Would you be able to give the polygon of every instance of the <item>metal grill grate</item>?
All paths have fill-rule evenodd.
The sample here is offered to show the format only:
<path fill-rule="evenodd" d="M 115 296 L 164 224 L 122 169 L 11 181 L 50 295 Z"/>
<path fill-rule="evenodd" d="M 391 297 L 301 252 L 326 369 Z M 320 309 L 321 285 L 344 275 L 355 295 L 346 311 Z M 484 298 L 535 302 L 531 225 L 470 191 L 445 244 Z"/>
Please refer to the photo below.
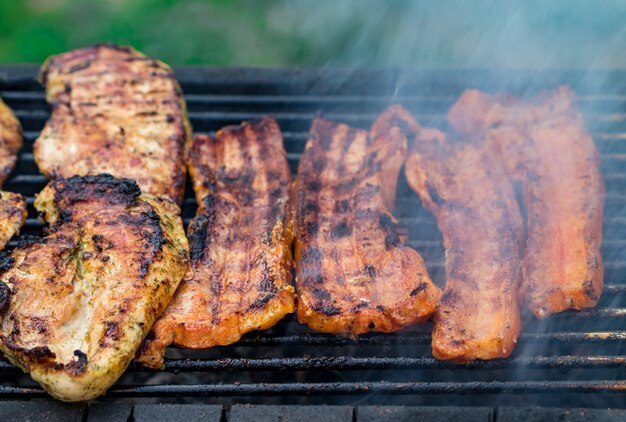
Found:
<path fill-rule="evenodd" d="M 507 90 L 518 94 L 537 91 L 567 82 L 577 91 L 589 127 L 601 153 L 606 189 L 604 240 L 602 250 L 606 268 L 604 294 L 597 308 L 576 313 L 570 312 L 538 322 L 526 314 L 518 348 L 511 358 L 456 366 L 440 362 L 430 357 L 430 326 L 421 326 L 393 335 L 373 334 L 351 339 L 311 332 L 289 317 L 269 331 L 249 334 L 235 345 L 201 351 L 169 350 L 164 371 L 148 371 L 133 365 L 106 397 L 205 397 L 217 400 L 228 395 L 248 402 L 261 395 L 265 402 L 310 402 L 412 404 L 449 404 L 492 405 L 497 398 L 499 404 L 528 404 L 529 396 L 538 404 L 567 406 L 626 407 L 626 385 L 626 353 L 623 346 L 626 336 L 626 134 L 626 72 L 561 73 L 417 72 L 260 70 L 185 68 L 176 70 L 186 95 L 191 122 L 196 132 L 213 132 L 222 127 L 274 113 L 282 128 L 289 159 L 293 172 L 305 142 L 311 119 L 319 110 L 331 119 L 366 128 L 386 106 L 397 101 L 410 109 L 423 125 L 445 126 L 445 113 L 466 86 L 490 91 Z M 47 180 L 39 175 L 32 154 L 32 144 L 49 115 L 42 88 L 35 82 L 36 68 L 31 66 L 0 67 L 0 94 L 16 113 L 24 126 L 25 144 L 16 170 L 4 189 L 28 195 L 29 214 L 24 233 L 39 234 L 41 227 L 32 208 L 33 196 L 43 188 Z M 422 209 L 416 196 L 401 177 L 396 214 L 409 229 L 411 245 L 425 257 L 430 274 L 440 286 L 444 281 L 442 240 L 431 215 Z M 0 360 L 0 399 L 44 397 L 45 393 L 6 361 Z M 188 185 L 183 211 L 186 225 L 194 214 L 196 204 Z"/>

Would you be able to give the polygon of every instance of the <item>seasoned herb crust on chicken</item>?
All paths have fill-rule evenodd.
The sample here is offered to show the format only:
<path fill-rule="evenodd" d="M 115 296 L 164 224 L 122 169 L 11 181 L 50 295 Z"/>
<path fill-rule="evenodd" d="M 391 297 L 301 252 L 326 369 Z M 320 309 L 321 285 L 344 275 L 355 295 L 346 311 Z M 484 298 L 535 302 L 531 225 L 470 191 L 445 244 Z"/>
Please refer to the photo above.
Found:
<path fill-rule="evenodd" d="M 402 131 L 391 125 L 385 113 L 374 125 L 371 132 L 331 122 L 319 117 L 314 120 L 303 156 L 300 160 L 295 190 L 296 216 L 295 258 L 299 321 L 318 331 L 351 334 L 359 334 L 371 331 L 389 332 L 427 320 L 436 309 L 441 291 L 431 282 L 422 259 L 416 251 L 404 245 L 401 239 L 402 231 L 390 211 L 394 206 L 397 178 L 406 154 L 407 140 Z"/>
<path fill-rule="evenodd" d="M 44 238 L 23 237 L 14 251 L 0 258 L 0 279 L 10 290 L 9 306 L 4 313 L 0 327 L 0 349 L 11 362 L 27 372 L 55 398 L 67 401 L 89 400 L 105 392 L 125 370 L 157 316 L 165 309 L 188 267 L 188 247 L 177 205 L 165 198 L 142 194 L 134 181 L 100 175 L 84 177 L 74 177 L 51 182 L 37 197 L 35 206 L 48 226 Z"/>
<path fill-rule="evenodd" d="M 22 134 L 21 125 L 9 107 L 0 98 L 0 188 L 9 176 L 17 161 L 17 154 L 22 145 Z M 25 198 L 20 194 L 3 191 L 0 191 L 0 250 L 3 249 L 12 237 L 19 232 L 27 217 L 26 204 Z"/>
<path fill-rule="evenodd" d="M 0 191 L 0 250 L 4 249 L 9 241 L 14 235 L 19 234 L 20 229 L 24 224 L 27 217 L 26 202 L 24 197 L 20 194 L 4 191 Z"/>
<path fill-rule="evenodd" d="M 11 110 L 0 98 L 0 188 L 9 176 L 17 161 L 17 154 L 22 145 L 22 131 L 20 123 Z"/>
<path fill-rule="evenodd" d="M 526 209 L 528 231 L 520 296 L 529 309 L 539 318 L 569 309 L 580 309 L 596 305 L 603 290 L 603 265 L 600 249 L 602 235 L 604 184 L 599 164 L 599 155 L 578 108 L 574 93 L 567 86 L 544 93 L 528 101 L 521 101 L 506 95 L 491 96 L 477 91 L 466 91 L 450 112 L 449 121 L 460 133 L 484 135 L 486 144 L 497 152 L 505 163 L 510 177 L 522 184 L 524 205 Z"/>
<path fill-rule="evenodd" d="M 290 171 L 279 126 L 273 118 L 265 118 L 259 121 L 221 129 L 215 138 L 199 135 L 195 137 L 190 156 L 190 172 L 199 204 L 199 210 L 189 227 L 188 235 L 191 249 L 191 269 L 163 316 L 157 321 L 145 342 L 138 360 L 148 367 L 161 367 L 166 347 L 171 344 L 193 348 L 203 348 L 234 343 L 249 331 L 269 328 L 294 310 L 294 293 L 291 284 L 291 264 L 292 220 L 289 205 Z"/>
<path fill-rule="evenodd" d="M 157 195 L 165 195 L 179 204 L 182 200 L 185 182 L 185 154 L 191 140 L 191 131 L 181 90 L 171 69 L 160 61 L 147 57 L 131 48 L 108 45 L 98 45 L 53 56 L 41 67 L 40 80 L 46 85 L 47 99 L 52 106 L 52 114 L 34 145 L 34 156 L 41 172 L 51 179 L 81 175 L 108 173 L 137 181 L 142 192 Z"/>
<path fill-rule="evenodd" d="M 423 205 L 433 213 L 443 236 L 446 264 L 446 286 L 436 314 L 432 342 L 433 354 L 437 359 L 465 362 L 478 359 L 490 359 L 508 357 L 515 347 L 520 329 L 520 314 L 517 299 L 524 239 L 524 227 L 514 190 L 501 163 L 488 150 L 472 144 L 465 139 L 459 144 L 451 143 L 445 133 L 435 129 L 421 128 L 407 111 L 398 106 L 392 109 L 396 124 L 404 129 L 412 140 L 409 157 L 406 164 L 407 181 L 420 198 Z"/>

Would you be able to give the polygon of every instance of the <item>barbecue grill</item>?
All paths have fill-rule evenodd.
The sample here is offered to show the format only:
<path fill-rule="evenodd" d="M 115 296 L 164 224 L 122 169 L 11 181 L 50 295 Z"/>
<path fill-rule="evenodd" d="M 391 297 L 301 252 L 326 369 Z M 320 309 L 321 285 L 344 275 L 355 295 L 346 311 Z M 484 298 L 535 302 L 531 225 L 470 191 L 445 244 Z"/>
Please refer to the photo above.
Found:
<path fill-rule="evenodd" d="M 603 253 L 605 264 L 605 289 L 598 307 L 580 312 L 568 312 L 539 321 L 526 314 L 516 352 L 508 359 L 453 365 L 435 360 L 430 353 L 430 325 L 424 325 L 393 334 L 371 334 L 352 339 L 312 332 L 290 316 L 269 331 L 251 333 L 234 345 L 198 351 L 169 349 L 164 371 L 148 371 L 134 364 L 101 401 L 144 401 L 229 404 L 244 403 L 284 404 L 393 405 L 540 406 L 615 408 L 626 408 L 626 257 L 626 94 L 626 72 L 545 72 L 391 71 L 218 69 L 201 67 L 176 69 L 187 102 L 191 123 L 196 133 L 212 133 L 222 127 L 274 113 L 282 129 L 290 164 L 294 174 L 313 116 L 320 110 L 326 117 L 366 129 L 388 104 L 399 103 L 410 109 L 422 125 L 445 127 L 445 113 L 465 88 L 472 87 L 491 92 L 505 90 L 518 95 L 531 94 L 567 83 L 577 92 L 586 121 L 601 154 L 606 187 Z M 16 169 L 4 189 L 27 195 L 30 215 L 22 232 L 39 235 L 42 227 L 32 207 L 33 197 L 47 182 L 38 172 L 31 148 L 50 113 L 42 87 L 37 83 L 35 66 L 0 66 L 0 93 L 22 122 L 25 142 Z M 409 244 L 421 253 L 434 280 L 443 286 L 444 276 L 442 240 L 433 218 L 422 206 L 401 175 L 395 213 L 409 230 Z M 0 360 L 0 399 L 27 399 L 47 397 L 46 393 L 7 361 Z M 186 225 L 195 212 L 196 202 L 188 185 L 182 213 Z"/>

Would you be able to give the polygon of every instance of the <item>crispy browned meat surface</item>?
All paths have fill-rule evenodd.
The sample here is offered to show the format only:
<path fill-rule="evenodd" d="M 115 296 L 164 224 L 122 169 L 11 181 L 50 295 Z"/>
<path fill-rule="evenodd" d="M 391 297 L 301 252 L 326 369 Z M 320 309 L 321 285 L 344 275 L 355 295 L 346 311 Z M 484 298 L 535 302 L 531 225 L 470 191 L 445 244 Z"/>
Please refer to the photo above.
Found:
<path fill-rule="evenodd" d="M 22 134 L 21 125 L 9 107 L 0 98 L 0 187 L 3 185 L 13 169 L 17 161 L 17 154 L 22 145 Z M 0 250 L 3 249 L 12 237 L 17 234 L 24 223 L 27 215 L 25 198 L 19 194 L 10 192 L 0 191 Z"/>
<path fill-rule="evenodd" d="M 440 296 L 440 290 L 431 282 L 422 259 L 416 251 L 404 245 L 400 237 L 402 232 L 390 211 L 394 206 L 397 178 L 405 157 L 407 141 L 403 133 L 391 125 L 386 113 L 374 124 L 371 133 L 318 118 L 314 120 L 306 147 L 299 166 L 295 192 L 297 209 L 295 246 L 296 282 L 298 293 L 298 315 L 299 321 L 318 331 L 350 334 L 359 334 L 371 331 L 390 332 L 428 319 L 435 310 Z"/>
<path fill-rule="evenodd" d="M 22 145 L 22 131 L 20 123 L 8 106 L 0 98 L 0 187 L 4 184 L 14 167 L 17 161 L 17 154 Z"/>
<path fill-rule="evenodd" d="M 188 267 L 188 247 L 177 205 L 162 197 L 142 194 L 134 181 L 101 176 L 75 177 L 51 182 L 37 197 L 35 206 L 48 225 L 46 238 L 22 238 L 18 247 L 0 258 L 0 279 L 11 291 L 9 305 L 0 323 L 0 349 L 11 362 L 26 371 L 55 398 L 68 401 L 89 400 L 105 392 L 125 370 L 157 316 L 165 309 Z"/>
<path fill-rule="evenodd" d="M 433 212 L 444 239 L 446 266 L 446 286 L 435 319 L 432 343 L 434 356 L 438 359 L 464 362 L 479 359 L 492 359 L 509 356 L 515 347 L 520 328 L 520 315 L 517 299 L 524 235 L 523 223 L 513 188 L 503 167 L 488 150 L 465 142 L 455 145 L 448 141 L 446 134 L 438 130 L 421 128 L 407 111 L 399 107 L 393 108 L 397 123 L 414 138 L 406 167 L 406 174 L 409 184 L 419 196 L 424 206 Z"/>
<path fill-rule="evenodd" d="M 191 222 L 188 233 L 191 251 L 191 272 L 179 288 L 174 299 L 163 315 L 156 323 L 142 349 L 139 361 L 150 367 L 162 367 L 165 348 L 171 344 L 193 348 L 203 348 L 234 343 L 249 331 L 269 328 L 294 310 L 294 292 L 291 283 L 291 267 L 292 217 L 288 210 L 290 171 L 279 126 L 273 118 L 267 118 L 251 123 L 245 123 L 240 127 L 228 127 L 219 131 L 216 139 L 206 136 L 195 136 L 190 158 L 190 171 L 200 206 L 197 216 Z"/>
<path fill-rule="evenodd" d="M 52 115 L 34 145 L 34 156 L 41 172 L 50 178 L 107 173 L 136 180 L 143 192 L 158 195 L 166 195 L 175 202 L 182 202 L 185 180 L 185 159 L 186 149 L 191 141 L 191 132 L 181 91 L 171 69 L 162 62 L 149 58 L 129 47 L 99 45 L 73 51 L 49 58 L 41 70 L 41 81 L 46 85 L 47 99 L 53 108 Z"/>
<path fill-rule="evenodd" d="M 595 306 L 603 290 L 603 265 L 600 250 L 602 235 L 604 184 L 599 165 L 599 155 L 592 139 L 586 129 L 573 92 L 564 86 L 541 95 L 530 101 L 520 101 L 505 95 L 491 96 L 475 91 L 467 91 L 450 112 L 450 122 L 461 132 L 470 134 L 483 133 L 489 146 L 498 152 L 506 164 L 510 176 L 522 184 L 528 231 L 520 296 L 531 311 L 539 318 L 569 309 L 579 309 Z"/>
<path fill-rule="evenodd" d="M 15 193 L 3 191 L 0 191 L 0 250 L 2 250 L 13 236 L 19 233 L 20 229 L 24 224 L 27 217 L 26 203 L 25 199 L 22 195 Z"/>

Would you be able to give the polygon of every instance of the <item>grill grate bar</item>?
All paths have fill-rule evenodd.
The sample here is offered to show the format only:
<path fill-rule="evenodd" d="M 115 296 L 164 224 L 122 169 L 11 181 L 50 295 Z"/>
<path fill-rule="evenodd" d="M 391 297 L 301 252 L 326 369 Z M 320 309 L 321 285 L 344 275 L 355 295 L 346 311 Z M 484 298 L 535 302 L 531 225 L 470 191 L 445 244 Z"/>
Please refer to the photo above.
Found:
<path fill-rule="evenodd" d="M 172 372 L 231 370 L 264 370 L 285 369 L 296 370 L 320 368 L 329 369 L 365 368 L 378 369 L 408 367 L 415 369 L 431 367 L 442 367 L 459 368 L 431 358 L 392 357 L 394 358 L 334 356 L 317 358 L 261 358 L 257 359 L 239 358 L 207 359 L 166 359 L 166 370 Z M 403 345 L 428 344 L 432 341 L 430 333 L 407 333 L 403 335 L 385 335 L 379 334 L 365 335 L 354 340 L 347 338 L 315 333 L 282 336 L 269 334 L 243 337 L 235 346 L 266 346 L 287 345 L 320 346 L 376 345 L 387 344 Z M 534 367 L 541 368 L 564 367 L 612 367 L 621 366 L 626 363 L 626 356 L 526 356 L 490 361 L 478 361 L 469 363 L 463 366 L 470 368 L 500 369 L 508 367 Z M 541 343 L 554 342 L 568 344 L 599 343 L 614 344 L 626 341 L 626 331 L 613 331 L 609 332 L 580 332 L 520 333 L 520 341 L 527 343 Z M 19 369 L 4 360 L 0 360 L 0 373 L 18 373 Z M 131 370 L 144 370 L 139 365 L 132 365 Z"/>
<path fill-rule="evenodd" d="M 592 380 L 588 381 L 501 381 L 479 382 L 352 382 L 320 383 L 284 383 L 211 384 L 169 385 L 116 386 L 107 391 L 107 397 L 199 397 L 284 395 L 303 396 L 337 394 L 347 395 L 368 393 L 373 394 L 486 394 L 508 393 L 513 394 L 540 393 L 623 393 L 626 389 L 626 381 L 619 380 L 614 381 Z M 0 398 L 32 398 L 45 397 L 46 393 L 41 388 L 17 387 L 2 385 L 0 389 Z"/>
<path fill-rule="evenodd" d="M 626 365 L 626 356 L 529 356 L 487 361 L 476 361 L 461 365 L 452 364 L 425 357 L 360 357 L 344 356 L 322 357 L 312 357 L 250 358 L 194 359 L 165 359 L 164 371 L 173 373 L 186 372 L 266 371 L 340 370 L 358 370 L 362 369 L 373 370 L 399 369 L 412 370 L 437 369 L 470 369 L 479 368 L 485 370 L 515 369 L 520 368 L 533 369 L 556 368 L 566 369 L 579 368 L 618 368 Z M 22 373 L 19 369 L 5 361 L 0 361 L 0 373 Z M 132 372 L 138 372 L 149 371 L 134 363 L 127 371 Z"/>

